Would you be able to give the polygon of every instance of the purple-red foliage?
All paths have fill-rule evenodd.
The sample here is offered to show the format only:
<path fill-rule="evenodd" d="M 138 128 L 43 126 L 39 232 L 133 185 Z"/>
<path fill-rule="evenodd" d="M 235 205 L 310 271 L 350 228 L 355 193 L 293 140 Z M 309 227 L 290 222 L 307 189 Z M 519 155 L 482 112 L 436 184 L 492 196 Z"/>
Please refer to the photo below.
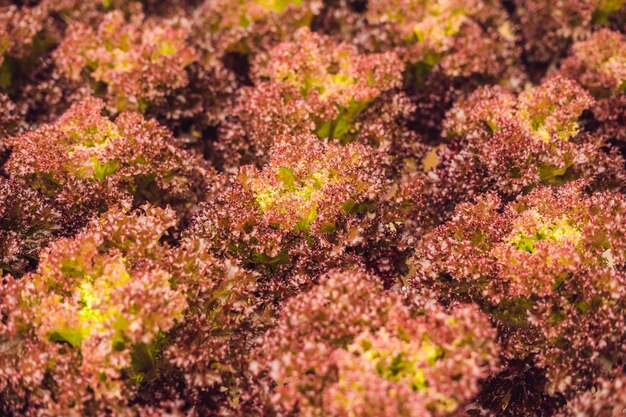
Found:
<path fill-rule="evenodd" d="M 22 131 L 24 127 L 24 123 L 23 119 L 25 111 L 23 107 L 17 104 L 6 94 L 0 93 L 0 152 L 6 151 L 5 139 Z"/>
<path fill-rule="evenodd" d="M 20 276 L 28 270 L 37 264 L 39 251 L 54 239 L 62 231 L 62 217 L 59 211 L 53 207 L 47 199 L 35 191 L 24 187 L 0 176 L 0 275 L 10 274 L 14 276 Z"/>
<path fill-rule="evenodd" d="M 596 25 L 605 24 L 611 15 L 623 8 L 624 2 L 620 0 L 569 0 L 557 1 L 535 0 L 514 0 L 517 7 L 516 13 L 520 21 L 520 34 L 523 41 L 527 59 L 531 62 L 545 63 L 558 60 L 567 49 L 572 40 L 577 40 L 588 36 Z"/>
<path fill-rule="evenodd" d="M 315 134 L 321 138 L 339 139 L 342 143 L 357 141 L 374 143 L 392 140 L 403 134 L 394 131 L 403 127 L 393 120 L 411 111 L 411 106 L 404 98 L 382 94 L 401 86 L 403 65 L 395 53 L 359 54 L 354 47 L 346 43 L 336 43 L 332 38 L 317 34 L 307 29 L 302 29 L 295 33 L 295 41 L 281 43 L 271 50 L 267 55 L 256 60 L 252 70 L 255 86 L 242 89 L 233 112 L 231 120 L 222 130 L 217 148 L 224 154 L 226 166 L 235 166 L 241 161 L 248 163 L 253 161 L 260 165 L 268 159 L 270 148 L 275 137 L 285 134 Z M 380 103 L 378 113 L 367 113 L 368 106 L 383 98 L 388 100 L 386 104 Z M 405 136 L 408 140 L 416 141 L 415 136 Z"/>
<path fill-rule="evenodd" d="M 307 417 L 614 416 L 625 414 L 626 315 L 626 108 L 625 1 L 613 0 L 0 0 L 0 415 L 10 417 Z"/>
<path fill-rule="evenodd" d="M 128 213 L 120 209 L 112 209 L 91 223 L 88 228 L 73 238 L 60 238 L 43 252 L 37 270 L 19 280 L 8 277 L 0 301 L 3 319 L 0 326 L 1 357 L 3 365 L 0 371 L 0 388 L 11 411 L 27 416 L 44 415 L 58 415 L 75 416 L 93 414 L 135 415 L 129 400 L 152 366 L 164 333 L 181 317 L 186 305 L 185 296 L 171 286 L 172 274 L 160 265 L 166 249 L 158 241 L 176 221 L 173 210 L 144 206 L 140 211 Z"/>
<path fill-rule="evenodd" d="M 255 388 L 250 382 L 247 360 L 254 338 L 271 323 L 271 311 L 268 300 L 259 296 L 259 274 L 242 269 L 234 260 L 219 260 L 212 256 L 205 240 L 201 238 L 188 238 L 167 259 L 171 264 L 177 288 L 186 296 L 188 305 L 182 324 L 174 329 L 169 336 L 171 341 L 165 352 L 165 358 L 183 374 L 186 386 L 183 395 L 189 403 L 197 404 L 196 414 L 205 415 L 212 412 L 211 406 L 203 405 L 203 398 L 210 398 L 213 403 L 223 404 L 218 407 L 232 412 L 242 409 L 255 399 Z"/>
<path fill-rule="evenodd" d="M 597 388 L 581 394 L 570 402 L 568 404 L 565 411 L 558 415 L 564 417 L 593 416 L 603 417 L 618 416 L 626 411 L 626 377 L 618 374 L 610 378 L 606 378 L 600 379 Z"/>
<path fill-rule="evenodd" d="M 172 19 L 166 20 L 146 19 L 140 14 L 135 14 L 128 22 L 122 12 L 114 11 L 105 15 L 96 30 L 79 21 L 69 28 L 65 38 L 54 53 L 55 61 L 62 74 L 71 80 L 79 81 L 85 71 L 94 83 L 105 83 L 107 90 L 107 99 L 110 107 L 116 111 L 135 110 L 144 111 L 153 103 L 157 103 L 170 91 L 186 86 L 189 81 L 184 68 L 198 59 L 196 52 L 189 44 L 189 39 L 191 23 L 184 19 Z"/>
<path fill-rule="evenodd" d="M 199 201 L 203 194 L 213 173 L 212 169 L 199 157 L 178 148 L 172 143 L 171 133 L 153 120 L 147 120 L 137 113 L 122 113 L 114 122 L 102 114 L 104 104 L 101 100 L 89 98 L 74 105 L 55 123 L 44 125 L 36 130 L 8 139 L 7 143 L 12 147 L 12 153 L 5 168 L 13 179 L 36 189 L 56 202 L 68 213 L 83 218 L 93 212 L 103 212 L 109 207 L 122 201 L 139 203 L 146 201 L 156 204 L 171 203 L 183 208 Z"/>
<path fill-rule="evenodd" d="M 250 365 L 252 372 L 267 371 L 277 385 L 271 394 L 271 400 L 280 415 L 296 411 L 303 416 L 442 416 L 449 415 L 475 394 L 478 380 L 497 367 L 498 348 L 495 342 L 495 332 L 484 315 L 471 306 L 455 307 L 447 311 L 436 304 L 428 303 L 420 310 L 414 311 L 404 305 L 401 297 L 391 292 L 384 293 L 376 278 L 355 270 L 331 271 L 321 279 L 318 286 L 287 301 L 276 325 L 258 341 L 255 359 Z"/>
<path fill-rule="evenodd" d="M 597 97 L 603 97 L 618 94 L 626 89 L 626 38 L 624 34 L 606 29 L 600 29 L 592 34 L 588 39 L 575 43 L 572 47 L 572 54 L 561 62 L 561 71 L 568 76 L 576 80 Z"/>
<path fill-rule="evenodd" d="M 299 28 L 309 26 L 314 16 L 318 14 L 322 7 L 322 1 L 318 0 L 239 0 L 235 2 L 228 0 L 204 0 L 194 13 L 194 26 L 199 38 L 199 43 L 210 59 L 218 60 L 226 53 L 256 54 L 266 51 L 277 43 L 291 38 L 294 32 Z"/>
<path fill-rule="evenodd" d="M 4 63 L 5 55 L 20 57 L 27 53 L 32 45 L 33 40 L 37 34 L 42 29 L 43 23 L 42 19 L 43 11 L 39 8 L 21 8 L 14 5 L 0 6 L 0 65 Z"/>
<path fill-rule="evenodd" d="M 313 135 L 279 136 L 272 147 L 270 161 L 261 169 L 254 166 L 243 166 L 224 192 L 202 206 L 190 234 L 205 239 L 211 250 L 219 254 L 237 258 L 249 266 L 288 267 L 291 275 L 300 271 L 324 270 L 326 264 L 336 265 L 342 259 L 351 259 L 345 249 L 392 241 L 392 236 L 401 236 L 404 222 L 410 228 L 417 222 L 421 204 L 420 179 L 408 178 L 390 187 L 391 181 L 385 176 L 385 161 L 381 154 L 370 148 L 356 143 L 341 145 L 337 142 L 325 143 Z"/>
<path fill-rule="evenodd" d="M 465 98 L 461 98 L 448 113 L 444 125 L 444 133 L 452 141 L 437 150 L 437 165 L 429 174 L 430 191 L 433 199 L 450 208 L 456 203 L 469 200 L 490 189 L 509 196 L 514 196 L 542 184 L 559 184 L 578 179 L 585 179 L 595 188 L 619 188 L 623 186 L 624 176 L 624 161 L 616 149 L 608 145 L 605 137 L 592 134 L 581 130 L 579 119 L 585 110 L 593 107 L 594 99 L 574 81 L 555 75 L 538 86 L 528 89 L 517 96 L 502 87 L 496 86 L 481 87 Z"/>
<path fill-rule="evenodd" d="M 421 1 L 417 0 L 373 0 L 368 2 L 366 20 L 385 35 L 377 34 L 376 38 L 388 40 L 387 49 L 395 46 L 405 62 L 430 66 L 439 65 L 445 74 L 452 77 L 469 77 L 477 75 L 496 80 L 500 79 L 508 81 L 519 76 L 518 68 L 519 52 L 515 44 L 515 36 L 506 12 L 498 1 L 486 0 L 459 1 L 453 0 Z"/>
<path fill-rule="evenodd" d="M 590 383 L 595 376 L 624 363 L 623 346 L 626 331 L 621 319 L 626 305 L 624 274 L 626 247 L 623 239 L 626 210 L 626 200 L 622 194 L 615 192 L 597 192 L 591 195 L 584 194 L 581 183 L 572 183 L 557 189 L 540 188 L 505 205 L 491 193 L 481 197 L 475 204 L 460 204 L 449 221 L 436 229 L 418 243 L 413 263 L 415 285 L 433 285 L 440 288 L 447 299 L 476 300 L 504 326 L 504 344 L 513 357 L 528 355 L 536 356 L 539 364 L 546 369 L 551 392 L 563 392 Z"/>
<path fill-rule="evenodd" d="M 626 36 L 622 33 L 606 29 L 601 29 L 591 34 L 588 39 L 576 43 L 572 46 L 570 56 L 563 60 L 561 64 L 560 72 L 575 79 L 598 99 L 592 110 L 597 123 L 597 133 L 609 140 L 614 140 L 623 145 L 626 141 L 626 136 L 624 126 L 625 122 L 626 80 Z"/>

